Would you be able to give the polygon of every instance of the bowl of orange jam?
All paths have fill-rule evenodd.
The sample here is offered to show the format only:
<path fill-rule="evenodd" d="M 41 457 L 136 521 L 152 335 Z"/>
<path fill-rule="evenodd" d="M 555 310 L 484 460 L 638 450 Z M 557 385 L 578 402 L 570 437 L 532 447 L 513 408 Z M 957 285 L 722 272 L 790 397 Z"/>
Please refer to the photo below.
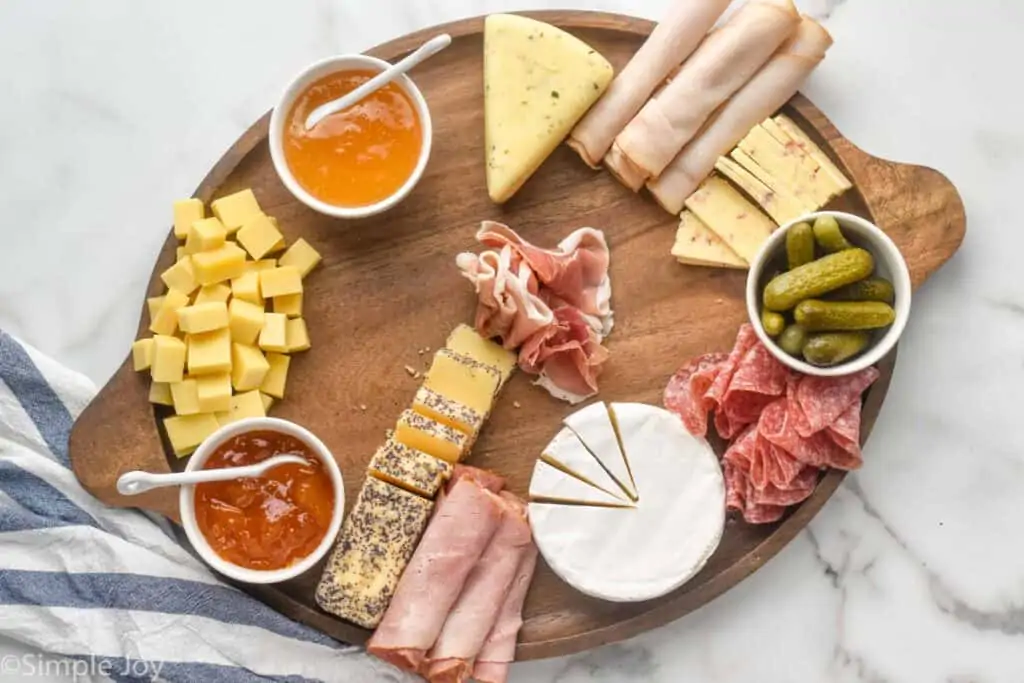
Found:
<path fill-rule="evenodd" d="M 273 164 L 283 183 L 295 197 L 314 210 L 338 218 L 360 218 L 377 214 L 394 206 L 409 194 L 422 176 L 430 155 L 432 138 L 432 126 L 428 108 L 421 92 L 408 76 L 402 75 L 349 108 L 326 117 L 310 130 L 305 129 L 306 116 L 318 106 L 347 94 L 389 66 L 386 61 L 363 55 L 344 55 L 323 60 L 307 68 L 287 88 L 270 116 L 269 143 Z"/>
<path fill-rule="evenodd" d="M 329 550 L 340 529 L 344 508 L 344 487 L 340 469 L 326 446 L 308 430 L 292 422 L 274 418 L 250 418 L 226 425 L 205 440 L 189 460 L 186 471 L 252 465 L 275 455 L 296 454 L 306 459 L 307 463 L 282 465 L 265 472 L 264 476 L 182 486 L 179 495 L 180 515 L 186 535 L 198 554 L 215 570 L 237 581 L 262 584 L 275 583 L 296 577 L 313 567 Z"/>

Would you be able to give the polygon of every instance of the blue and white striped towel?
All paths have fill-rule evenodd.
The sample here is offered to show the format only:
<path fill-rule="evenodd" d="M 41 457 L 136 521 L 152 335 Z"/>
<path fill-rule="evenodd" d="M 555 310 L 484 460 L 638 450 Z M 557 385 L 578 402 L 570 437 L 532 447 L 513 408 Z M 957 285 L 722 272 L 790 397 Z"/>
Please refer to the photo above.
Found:
<path fill-rule="evenodd" d="M 109 508 L 84 491 L 69 468 L 67 445 L 72 423 L 96 392 L 91 382 L 0 331 L 0 635 L 47 653 L 44 659 L 11 655 L 0 660 L 0 679 L 29 677 L 35 672 L 74 674 L 74 680 L 214 682 L 323 680 L 355 683 L 408 680 L 403 675 L 350 646 L 346 646 L 289 619 L 217 579 L 210 570 L 175 541 L 167 525 L 136 511 Z"/>

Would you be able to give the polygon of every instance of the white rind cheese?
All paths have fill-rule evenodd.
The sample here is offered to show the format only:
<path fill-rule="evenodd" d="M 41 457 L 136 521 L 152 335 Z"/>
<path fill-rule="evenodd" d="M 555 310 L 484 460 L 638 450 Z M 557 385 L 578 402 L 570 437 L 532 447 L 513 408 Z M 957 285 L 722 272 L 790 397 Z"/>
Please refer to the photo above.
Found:
<path fill-rule="evenodd" d="M 635 508 L 612 508 L 530 502 L 529 517 L 536 542 L 548 565 L 559 577 L 585 594 L 610 601 L 629 602 L 652 599 L 673 591 L 694 576 L 718 547 L 725 521 L 725 487 L 717 458 L 707 442 L 688 433 L 679 418 L 660 408 L 638 404 L 616 404 L 616 413 L 621 419 L 624 441 L 636 484 L 642 495 Z"/>
<path fill-rule="evenodd" d="M 615 482 L 572 430 L 566 427 L 561 430 L 542 452 L 541 459 L 565 471 L 586 483 L 624 501 L 629 500 Z"/>
<path fill-rule="evenodd" d="M 531 499 L 546 502 L 621 507 L 628 506 L 622 500 L 600 489 L 596 488 L 542 460 L 537 460 L 530 483 L 529 494 Z"/>
<path fill-rule="evenodd" d="M 627 458 L 621 451 L 619 439 L 606 405 L 600 401 L 591 404 L 565 418 L 564 422 L 579 438 L 588 450 L 626 495 L 633 500 L 637 500 L 638 494 Z"/>

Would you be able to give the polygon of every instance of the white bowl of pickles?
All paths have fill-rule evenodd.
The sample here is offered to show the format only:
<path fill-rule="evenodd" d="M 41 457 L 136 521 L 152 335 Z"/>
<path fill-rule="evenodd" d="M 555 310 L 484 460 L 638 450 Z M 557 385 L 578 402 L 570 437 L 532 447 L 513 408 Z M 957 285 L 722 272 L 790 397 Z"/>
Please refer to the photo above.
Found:
<path fill-rule="evenodd" d="M 907 324 L 911 304 L 911 284 L 907 265 L 895 244 L 881 229 L 861 217 L 838 211 L 813 212 L 778 228 L 763 245 L 749 268 L 746 290 L 746 301 L 749 318 L 760 340 L 779 361 L 800 373 L 822 376 L 837 376 L 853 373 L 875 364 L 893 349 Z"/>

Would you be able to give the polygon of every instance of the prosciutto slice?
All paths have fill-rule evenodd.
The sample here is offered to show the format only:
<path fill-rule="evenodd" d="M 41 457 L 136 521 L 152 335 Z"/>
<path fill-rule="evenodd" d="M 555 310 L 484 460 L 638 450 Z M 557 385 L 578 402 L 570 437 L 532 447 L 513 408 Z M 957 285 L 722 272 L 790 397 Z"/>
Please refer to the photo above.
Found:
<path fill-rule="evenodd" d="M 499 526 L 503 513 L 501 499 L 468 476 L 459 480 L 437 505 L 435 512 L 399 582 L 387 611 L 367 645 L 370 653 L 400 668 L 411 671 L 419 671 L 427 652 L 434 644 L 467 579 Z"/>
<path fill-rule="evenodd" d="M 713 112 L 755 74 L 798 26 L 799 15 L 791 0 L 751 0 L 732 15 L 723 26 L 711 32 L 671 81 L 652 98 L 616 137 L 613 146 L 617 153 L 608 155 L 605 161 L 609 169 L 634 191 L 639 190 L 646 178 L 658 176 L 693 137 Z"/>
<path fill-rule="evenodd" d="M 681 213 L 685 201 L 711 172 L 718 158 L 726 154 L 758 123 L 774 113 L 794 95 L 811 71 L 821 62 L 833 40 L 826 30 L 810 18 L 803 17 L 795 32 L 759 71 L 724 104 L 713 118 L 682 150 L 657 178 L 647 182 L 648 189 L 663 208 L 673 214 Z"/>
<path fill-rule="evenodd" d="M 497 619 L 477 657 L 471 676 L 481 683 L 506 683 L 510 664 L 514 659 L 517 636 L 523 623 L 522 610 L 535 569 L 538 555 L 538 548 L 531 542 L 523 552 L 513 582 L 499 611 Z"/>
<path fill-rule="evenodd" d="M 597 379 L 603 364 L 608 358 L 608 350 L 601 345 L 598 335 L 577 309 L 567 306 L 563 306 L 555 310 L 555 323 L 527 340 L 520 350 L 519 365 L 524 371 L 539 375 L 537 382 L 558 398 L 576 404 L 597 393 Z"/>
<path fill-rule="evenodd" d="M 430 661 L 426 676 L 431 683 L 462 683 L 468 679 L 473 669 L 473 662 L 482 648 L 497 619 L 515 578 L 522 558 L 531 545 L 532 537 L 524 503 L 512 494 L 505 491 L 499 499 L 503 507 L 502 521 L 466 582 L 459 597 L 447 618 L 429 657 Z"/>
<path fill-rule="evenodd" d="M 729 4 L 729 0 L 674 0 L 668 14 L 655 28 L 649 37 L 612 82 L 602 97 L 577 124 L 571 133 L 567 143 L 591 168 L 597 168 L 617 135 L 664 79 L 690 55 Z"/>

